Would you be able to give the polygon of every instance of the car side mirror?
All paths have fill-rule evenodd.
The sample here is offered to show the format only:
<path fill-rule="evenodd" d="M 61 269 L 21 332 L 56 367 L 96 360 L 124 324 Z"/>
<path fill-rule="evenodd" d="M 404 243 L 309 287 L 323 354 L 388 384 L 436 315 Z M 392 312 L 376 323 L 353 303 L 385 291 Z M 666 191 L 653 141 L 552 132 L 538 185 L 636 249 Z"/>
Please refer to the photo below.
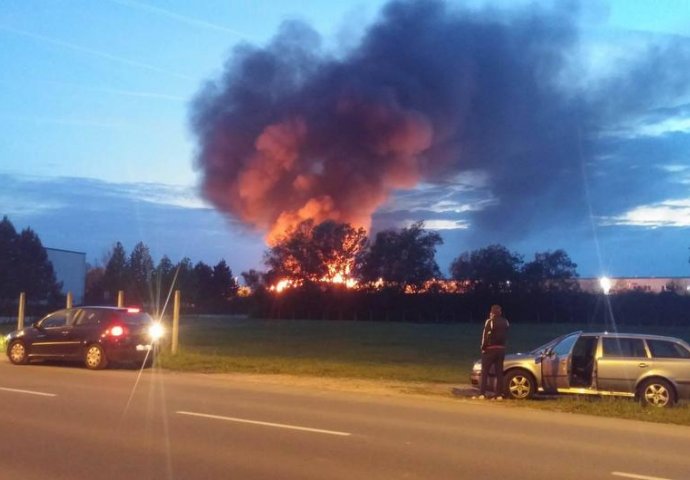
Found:
<path fill-rule="evenodd" d="M 535 363 L 539 364 L 542 363 L 544 358 L 552 358 L 554 354 L 553 353 L 552 351 L 548 350 L 544 350 L 540 352 L 537 358 L 535 359 Z"/>
<path fill-rule="evenodd" d="M 42 330 L 42 328 L 40 324 L 40 321 L 36 321 L 32 323 L 32 327 L 38 330 Z"/>

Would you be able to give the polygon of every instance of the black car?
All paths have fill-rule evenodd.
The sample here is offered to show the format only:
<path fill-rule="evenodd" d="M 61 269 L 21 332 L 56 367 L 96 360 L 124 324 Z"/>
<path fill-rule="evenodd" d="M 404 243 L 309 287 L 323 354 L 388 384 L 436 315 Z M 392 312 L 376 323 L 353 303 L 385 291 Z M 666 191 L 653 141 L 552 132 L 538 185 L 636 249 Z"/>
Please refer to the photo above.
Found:
<path fill-rule="evenodd" d="M 152 364 L 156 343 L 162 335 L 162 328 L 159 322 L 155 322 L 149 314 L 133 308 L 101 307 L 86 307 L 86 306 L 60 310 L 49 314 L 29 327 L 10 333 L 7 337 L 7 355 L 12 363 L 18 365 L 25 364 L 32 360 L 68 360 L 83 361 L 88 369 L 103 369 L 110 363 L 132 362 Z"/>

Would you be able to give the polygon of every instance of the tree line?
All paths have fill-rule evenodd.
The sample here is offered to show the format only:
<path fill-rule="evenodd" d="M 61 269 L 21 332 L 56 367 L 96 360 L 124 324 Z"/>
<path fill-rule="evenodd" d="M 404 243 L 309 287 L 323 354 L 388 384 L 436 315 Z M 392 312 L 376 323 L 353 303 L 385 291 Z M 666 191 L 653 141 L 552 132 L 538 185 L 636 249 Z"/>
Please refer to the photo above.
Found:
<path fill-rule="evenodd" d="M 499 244 L 460 253 L 450 264 L 450 277 L 444 280 L 435 258 L 437 247 L 443 243 L 439 233 L 426 230 L 421 222 L 403 228 L 384 230 L 369 239 L 363 229 L 331 221 L 318 224 L 307 220 L 288 232 L 264 252 L 265 271 L 251 270 L 240 273 L 247 288 L 241 288 L 225 259 L 212 266 L 185 258 L 175 263 L 165 254 L 156 265 L 146 244 L 140 242 L 128 253 L 118 241 L 104 257 L 101 265 L 89 266 L 86 282 L 85 304 L 115 304 L 118 291 L 124 291 L 127 305 L 137 304 L 159 313 L 169 301 L 172 291 L 179 289 L 183 294 L 183 311 L 201 313 L 249 313 L 257 317 L 448 322 L 476 320 L 483 317 L 487 304 L 501 302 L 520 317 L 530 321 L 579 321 L 606 318 L 608 309 L 602 308 L 602 296 L 579 291 L 577 266 L 563 250 L 538 252 L 529 260 Z M 6 216 L 0 225 L 0 300 L 10 305 L 22 290 L 47 305 L 65 301 L 37 234 L 29 229 L 17 233 Z M 662 317 L 684 322 L 689 310 L 686 296 L 665 296 L 662 303 L 656 295 L 633 292 L 629 295 L 618 295 L 611 301 L 612 309 L 632 321 L 660 323 Z M 279 294 L 273 288 L 282 280 L 291 287 Z M 349 289 L 346 280 L 352 280 L 358 287 Z"/>
<path fill-rule="evenodd" d="M 165 254 L 155 266 L 148 247 L 142 242 L 137 243 L 128 255 L 122 243 L 118 241 L 107 255 L 105 265 L 90 267 L 87 272 L 85 302 L 93 304 L 114 303 L 119 291 L 123 291 L 128 305 L 144 305 L 160 313 L 170 301 L 173 290 L 181 290 L 184 294 L 184 301 L 187 307 L 207 312 L 222 312 L 228 309 L 238 290 L 238 284 L 224 258 L 212 267 L 200 261 L 195 264 L 187 257 L 174 264 L 170 258 Z"/>
<path fill-rule="evenodd" d="M 270 290 L 281 280 L 289 281 L 292 291 L 308 290 L 317 284 L 322 290 L 347 288 L 335 278 L 349 277 L 358 283 L 357 290 L 411 292 L 419 293 L 434 288 L 433 281 L 444 279 L 435 258 L 436 249 L 443 241 L 438 233 L 426 230 L 421 222 L 397 230 L 391 229 L 378 232 L 372 242 L 368 239 L 365 230 L 329 220 L 318 224 L 308 219 L 289 231 L 264 253 L 265 271 L 252 270 L 240 272 L 245 284 L 254 295 Z M 194 264 L 187 257 L 174 264 L 166 254 L 155 266 L 148 247 L 140 241 L 129 254 L 119 241 L 105 257 L 104 266 L 90 267 L 87 275 L 86 300 L 91 303 L 113 302 L 119 290 L 123 290 L 128 302 L 161 305 L 173 289 L 182 290 L 187 307 L 202 311 L 223 311 L 231 308 L 240 286 L 224 259 L 212 267 L 200 261 Z M 536 253 L 533 260 L 524 263 L 523 257 L 501 245 L 491 245 L 478 250 L 462 253 L 451 264 L 451 279 L 463 284 L 462 292 L 500 293 L 522 291 L 570 291 L 578 289 L 576 265 L 563 250 Z"/>
<path fill-rule="evenodd" d="M 254 271 L 243 273 L 245 280 L 254 290 L 272 285 L 281 279 L 288 279 L 292 285 L 306 285 L 332 279 L 333 270 L 341 270 L 363 286 L 378 290 L 389 289 L 405 292 L 419 292 L 427 289 L 431 281 L 444 278 L 435 259 L 437 247 L 444 242 L 438 233 L 426 230 L 421 221 L 400 229 L 390 229 L 378 232 L 371 242 L 363 229 L 356 229 L 349 225 L 328 221 L 315 225 L 313 221 L 307 220 L 288 232 L 266 251 L 263 261 L 269 269 L 263 273 Z M 509 291 L 570 291 L 578 288 L 577 266 L 564 250 L 537 252 L 532 260 L 525 262 L 523 257 L 501 245 L 494 244 L 477 250 L 461 253 L 450 265 L 450 278 L 464 284 L 463 291 L 499 293 Z"/>

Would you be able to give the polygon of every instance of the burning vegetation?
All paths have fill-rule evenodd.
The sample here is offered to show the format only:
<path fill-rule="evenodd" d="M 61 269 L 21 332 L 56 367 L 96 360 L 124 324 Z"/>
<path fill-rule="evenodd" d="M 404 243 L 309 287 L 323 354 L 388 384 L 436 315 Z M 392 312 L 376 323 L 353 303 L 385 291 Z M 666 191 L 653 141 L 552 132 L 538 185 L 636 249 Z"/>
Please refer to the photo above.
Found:
<path fill-rule="evenodd" d="M 378 233 L 373 243 L 369 242 L 364 229 L 329 221 L 315 225 L 312 220 L 306 220 L 277 239 L 276 243 L 266 252 L 264 262 L 269 269 L 264 278 L 269 291 L 280 293 L 286 289 L 311 284 L 362 290 L 379 290 L 385 288 L 397 288 L 411 293 L 435 287 L 449 290 L 451 286 L 443 285 L 443 281 L 431 279 L 440 277 L 440 271 L 434 259 L 436 246 L 441 243 L 440 235 L 425 231 L 421 222 L 397 231 L 389 230 Z"/>
<path fill-rule="evenodd" d="M 314 226 L 313 220 L 306 220 L 277 238 L 275 243 L 266 253 L 264 261 L 269 270 L 268 277 L 271 291 L 280 292 L 287 288 L 300 286 L 306 283 L 319 283 L 341 285 L 347 288 L 354 288 L 359 284 L 354 275 L 357 259 L 361 257 L 367 242 L 366 231 L 362 228 L 355 228 L 349 225 L 326 221 Z"/>

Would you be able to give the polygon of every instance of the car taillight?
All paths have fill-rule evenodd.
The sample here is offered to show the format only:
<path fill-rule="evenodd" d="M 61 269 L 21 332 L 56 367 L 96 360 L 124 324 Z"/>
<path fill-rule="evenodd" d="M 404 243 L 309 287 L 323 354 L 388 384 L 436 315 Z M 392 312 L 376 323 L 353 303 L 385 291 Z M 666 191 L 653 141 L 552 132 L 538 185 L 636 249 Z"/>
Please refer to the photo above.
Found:
<path fill-rule="evenodd" d="M 128 309 L 127 307 L 127 312 L 130 313 L 140 313 L 140 308 L 134 307 L 129 307 Z"/>
<path fill-rule="evenodd" d="M 110 329 L 109 334 L 114 337 L 118 337 L 122 336 L 125 332 L 125 328 L 119 325 L 115 325 L 117 326 L 114 326 Z"/>

